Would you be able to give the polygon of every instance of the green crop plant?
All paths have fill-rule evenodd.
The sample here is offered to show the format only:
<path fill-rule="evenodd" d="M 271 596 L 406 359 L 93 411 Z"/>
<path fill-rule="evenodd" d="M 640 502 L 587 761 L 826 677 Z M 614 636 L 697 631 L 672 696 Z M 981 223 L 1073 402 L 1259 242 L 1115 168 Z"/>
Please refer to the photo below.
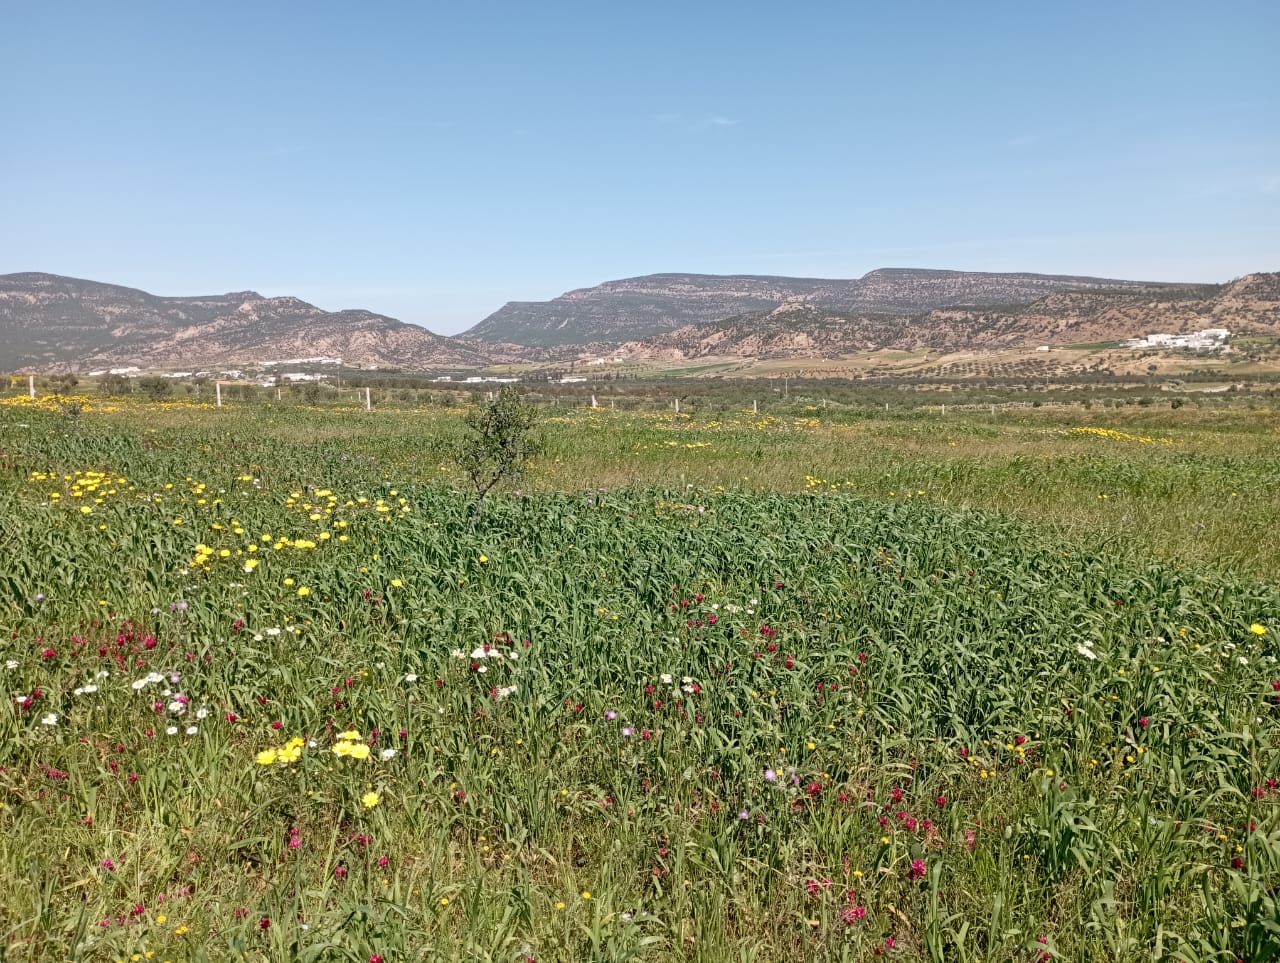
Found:
<path fill-rule="evenodd" d="M 521 494 L 494 489 L 474 525 L 475 487 L 447 456 L 465 411 L 316 408 L 89 401 L 74 432 L 51 404 L 0 404 L 0 950 L 6 959 L 374 960 L 1274 960 L 1280 852 L 1280 586 L 1259 572 L 1275 546 L 1248 542 L 1248 518 L 1267 519 L 1278 459 L 1267 420 L 1211 430 L 1148 408 L 1152 420 L 1077 421 L 1047 412 L 1004 427 L 966 415 L 940 426 L 912 415 L 831 423 L 812 411 L 770 420 L 749 410 L 687 422 L 666 412 L 544 411 L 545 453 L 529 466 Z M 1194 516 L 1247 565 L 1216 556 L 1183 530 Z M 1181 537 L 1162 551 L 1129 536 L 1143 527 Z"/>

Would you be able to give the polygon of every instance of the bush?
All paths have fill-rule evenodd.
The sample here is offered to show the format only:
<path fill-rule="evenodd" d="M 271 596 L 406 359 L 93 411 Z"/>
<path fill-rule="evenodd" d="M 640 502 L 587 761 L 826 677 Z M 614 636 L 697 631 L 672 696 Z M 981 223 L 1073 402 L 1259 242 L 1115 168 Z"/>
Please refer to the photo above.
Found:
<path fill-rule="evenodd" d="M 452 444 L 450 454 L 467 476 L 476 492 L 476 499 L 471 512 L 472 525 L 479 519 L 484 498 L 497 485 L 505 479 L 514 480 L 521 476 L 525 461 L 542 450 L 541 441 L 532 434 L 536 419 L 536 409 L 523 401 L 521 395 L 512 386 L 505 386 L 494 399 L 484 402 L 466 416 L 463 436 Z"/>

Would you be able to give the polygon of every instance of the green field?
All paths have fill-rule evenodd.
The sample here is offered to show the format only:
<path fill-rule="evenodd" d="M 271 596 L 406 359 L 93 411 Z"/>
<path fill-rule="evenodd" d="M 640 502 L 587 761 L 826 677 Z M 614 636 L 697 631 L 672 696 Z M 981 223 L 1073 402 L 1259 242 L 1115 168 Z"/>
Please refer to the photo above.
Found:
<path fill-rule="evenodd" d="M 122 403 L 76 410 L 17 398 L 0 403 L 0 679 L 0 958 L 18 960 L 983 960 L 1264 960 L 1280 958 L 1280 575 L 1280 417 L 1259 407 L 923 409 L 884 413 L 803 403 L 668 413 L 555 408 L 542 412 L 546 450 L 518 485 L 491 497 L 480 523 L 444 444 L 460 430 L 459 410 Z"/>

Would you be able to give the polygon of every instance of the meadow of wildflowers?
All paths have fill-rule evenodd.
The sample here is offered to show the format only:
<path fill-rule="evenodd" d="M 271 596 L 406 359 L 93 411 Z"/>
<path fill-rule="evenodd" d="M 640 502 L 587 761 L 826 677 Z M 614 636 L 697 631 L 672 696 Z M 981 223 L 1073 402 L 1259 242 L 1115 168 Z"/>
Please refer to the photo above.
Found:
<path fill-rule="evenodd" d="M 561 485 L 555 444 L 526 492 L 499 495 L 474 527 L 468 498 L 430 456 L 440 424 L 425 420 L 383 432 L 372 421 L 289 414 L 289 443 L 226 412 L 191 411 L 164 423 L 139 410 L 85 414 L 72 426 L 55 412 L 17 407 L 0 416 L 0 956 L 7 960 L 1035 960 L 1263 960 L 1280 958 L 1280 591 L 1272 581 L 1112 552 L 1008 516 L 930 502 L 925 488 L 862 493 L 813 466 L 758 460 L 761 472 L 799 469 L 794 492 L 695 482 L 697 458 L 742 438 L 713 428 L 672 438 L 598 431 L 598 444 L 680 459 L 667 484 Z M 1151 449 L 1150 457 L 1178 459 L 1174 446 L 1078 431 L 1071 442 Z M 764 444 L 814 427 L 789 421 L 748 430 Z"/>

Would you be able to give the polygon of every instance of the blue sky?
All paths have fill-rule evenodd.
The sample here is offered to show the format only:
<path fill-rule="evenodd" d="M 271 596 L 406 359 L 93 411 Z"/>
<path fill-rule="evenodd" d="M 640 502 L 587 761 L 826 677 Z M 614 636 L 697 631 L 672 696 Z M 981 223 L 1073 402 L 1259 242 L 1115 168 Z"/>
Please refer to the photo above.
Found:
<path fill-rule="evenodd" d="M 851 277 L 885 266 L 1084 273 L 1125 278 L 1216 281 L 1280 266 L 1280 2 L 872 3 L 348 3 L 309 2 L 121 3 L 4 0 L 0 45 L 0 271 L 44 270 L 181 295 L 247 289 L 298 296 L 328 309 L 366 307 L 449 334 L 463 330 L 509 300 L 538 300 L 605 280 L 661 271 Z"/>

